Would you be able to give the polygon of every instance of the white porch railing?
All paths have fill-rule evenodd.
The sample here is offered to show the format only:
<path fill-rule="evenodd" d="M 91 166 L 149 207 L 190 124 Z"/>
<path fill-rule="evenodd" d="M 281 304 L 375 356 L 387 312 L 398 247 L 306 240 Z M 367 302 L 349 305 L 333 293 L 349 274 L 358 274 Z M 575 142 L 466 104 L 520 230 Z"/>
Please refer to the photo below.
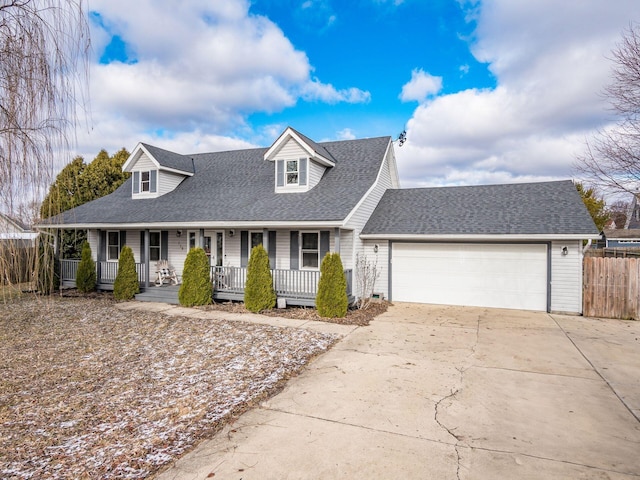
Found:
<path fill-rule="evenodd" d="M 117 276 L 118 262 L 102 262 L 96 262 L 96 276 L 98 285 L 113 285 Z M 60 281 L 63 286 L 75 286 L 75 282 L 77 277 L 77 271 L 80 260 L 74 259 L 60 259 Z M 136 271 L 138 276 L 138 280 L 140 284 L 144 283 L 145 277 L 145 266 L 141 263 L 136 263 Z"/>
<path fill-rule="evenodd" d="M 274 289 L 278 297 L 315 300 L 320 276 L 320 271 L 298 270 L 272 269 L 271 272 L 273 280 Z M 235 296 L 244 294 L 247 273 L 247 269 L 243 267 L 235 267 L 213 266 L 211 270 L 215 295 L 220 298 L 225 298 L 225 294 Z M 352 296 L 352 270 L 347 268 L 344 272 L 347 280 L 347 295 Z"/>
<path fill-rule="evenodd" d="M 320 275 L 320 271 L 271 269 L 274 288 L 278 297 L 293 299 L 304 300 L 306 304 L 314 305 Z M 242 300 L 246 283 L 247 273 L 247 268 L 236 267 L 213 266 L 210 271 L 214 290 L 214 297 L 221 299 Z M 111 289 L 117 275 L 118 262 L 96 262 L 97 285 L 105 289 Z M 60 259 L 61 285 L 66 286 L 75 286 L 78 267 L 80 260 Z M 352 269 L 345 269 L 344 273 L 347 281 L 347 296 L 352 297 Z M 136 263 L 139 283 L 144 284 L 145 276 L 145 265 L 141 263 Z"/>

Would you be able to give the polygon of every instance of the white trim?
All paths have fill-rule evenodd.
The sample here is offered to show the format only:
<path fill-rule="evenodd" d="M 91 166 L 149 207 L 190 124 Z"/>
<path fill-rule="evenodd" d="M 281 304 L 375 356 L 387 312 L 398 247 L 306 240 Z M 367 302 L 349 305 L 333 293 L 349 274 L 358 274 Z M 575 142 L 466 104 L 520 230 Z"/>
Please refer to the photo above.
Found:
<path fill-rule="evenodd" d="M 408 241 L 434 241 L 447 240 L 452 241 L 456 240 L 463 241 L 491 241 L 495 240 L 520 241 L 578 240 L 599 239 L 599 234 L 498 234 L 494 235 L 484 234 L 463 234 L 441 235 L 417 234 L 360 234 L 360 239 L 372 239 Z"/>

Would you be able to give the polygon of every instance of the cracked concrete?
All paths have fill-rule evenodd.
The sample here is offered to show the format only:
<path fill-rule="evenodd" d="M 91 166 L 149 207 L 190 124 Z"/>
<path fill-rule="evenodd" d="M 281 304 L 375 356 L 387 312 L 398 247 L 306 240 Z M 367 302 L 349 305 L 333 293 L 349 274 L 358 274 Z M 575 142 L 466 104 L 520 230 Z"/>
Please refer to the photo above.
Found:
<path fill-rule="evenodd" d="M 331 351 L 315 360 L 299 377 L 292 379 L 281 393 L 238 419 L 235 423 L 201 445 L 159 476 L 162 480 L 215 478 L 236 479 L 401 478 L 458 480 L 510 478 L 640 479 L 640 323 L 482 308 L 397 304 L 370 326 L 353 329 Z"/>

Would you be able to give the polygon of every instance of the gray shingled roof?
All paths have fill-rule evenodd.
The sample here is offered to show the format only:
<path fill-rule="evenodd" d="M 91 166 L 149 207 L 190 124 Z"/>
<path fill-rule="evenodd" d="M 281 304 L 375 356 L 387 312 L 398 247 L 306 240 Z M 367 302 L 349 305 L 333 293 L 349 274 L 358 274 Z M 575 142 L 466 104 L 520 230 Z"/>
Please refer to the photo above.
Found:
<path fill-rule="evenodd" d="M 184 157 L 193 158 L 196 174 L 186 178 L 174 191 L 154 199 L 131 199 L 131 179 L 112 194 L 70 210 L 51 220 L 54 224 L 114 224 L 179 222 L 308 221 L 343 221 L 375 181 L 391 138 L 380 138 L 330 142 L 320 144 L 337 160 L 336 166 L 327 169 L 320 183 L 308 192 L 275 194 L 275 163 L 263 159 L 266 149 L 253 149 L 190 155 Z"/>
<path fill-rule="evenodd" d="M 289 127 L 292 131 L 296 133 L 304 142 L 311 146 L 314 151 L 319 154 L 323 157 L 329 160 L 336 161 L 336 160 L 328 150 L 321 145 L 310 139 L 301 133 L 291 127 Z"/>
<path fill-rule="evenodd" d="M 598 232 L 573 183 L 568 180 L 562 181 L 520 184 L 406 189 L 390 190 L 386 192 L 363 230 L 362 234 L 431 235 L 568 234 L 579 234 L 594 235 Z"/>
<path fill-rule="evenodd" d="M 142 144 L 160 165 L 160 166 L 189 173 L 194 173 L 194 165 L 192 156 L 187 156 L 168 151 L 151 145 L 142 143 Z"/>

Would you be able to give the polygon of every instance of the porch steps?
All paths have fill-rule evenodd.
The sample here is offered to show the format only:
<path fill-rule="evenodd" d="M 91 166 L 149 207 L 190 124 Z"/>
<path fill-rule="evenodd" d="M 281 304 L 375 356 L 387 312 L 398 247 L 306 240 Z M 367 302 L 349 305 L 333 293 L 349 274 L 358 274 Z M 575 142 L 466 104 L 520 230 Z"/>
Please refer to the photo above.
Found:
<path fill-rule="evenodd" d="M 135 296 L 135 300 L 140 301 L 165 303 L 175 305 L 179 304 L 178 296 L 179 286 L 169 285 L 171 286 L 162 286 L 160 287 L 150 286 L 144 291 Z"/>

